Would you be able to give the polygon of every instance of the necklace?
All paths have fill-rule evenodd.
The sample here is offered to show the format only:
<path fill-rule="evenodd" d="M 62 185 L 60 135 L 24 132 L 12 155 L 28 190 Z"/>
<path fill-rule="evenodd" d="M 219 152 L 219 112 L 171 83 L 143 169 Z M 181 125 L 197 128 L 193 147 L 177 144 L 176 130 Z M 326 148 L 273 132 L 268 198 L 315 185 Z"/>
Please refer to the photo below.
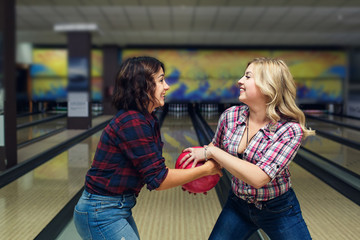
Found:
<path fill-rule="evenodd" d="M 249 116 L 248 114 L 246 128 L 247 135 L 246 148 L 248 146 L 249 142 Z"/>

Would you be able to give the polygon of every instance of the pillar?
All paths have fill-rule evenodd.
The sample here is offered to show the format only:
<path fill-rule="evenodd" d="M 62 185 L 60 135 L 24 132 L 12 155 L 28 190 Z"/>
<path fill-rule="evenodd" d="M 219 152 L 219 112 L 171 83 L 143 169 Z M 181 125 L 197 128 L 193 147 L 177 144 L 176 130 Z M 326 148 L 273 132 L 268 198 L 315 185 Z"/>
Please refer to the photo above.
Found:
<path fill-rule="evenodd" d="M 68 102 L 67 125 L 67 129 L 86 129 L 91 128 L 92 117 L 91 114 L 91 55 L 91 32 L 67 32 L 68 46 Z"/>
<path fill-rule="evenodd" d="M 0 1 L 0 171 L 16 165 L 17 163 L 17 152 L 16 107 L 16 100 L 15 57 L 15 0 L 8 0 L 4 1 Z"/>
<path fill-rule="evenodd" d="M 112 115 L 116 113 L 116 109 L 113 107 L 111 102 L 112 100 L 112 94 L 116 76 L 118 69 L 119 65 L 118 60 L 118 47 L 116 46 L 112 46 L 108 45 L 103 47 L 103 85 L 102 90 L 103 94 L 103 114 L 106 115 Z"/>

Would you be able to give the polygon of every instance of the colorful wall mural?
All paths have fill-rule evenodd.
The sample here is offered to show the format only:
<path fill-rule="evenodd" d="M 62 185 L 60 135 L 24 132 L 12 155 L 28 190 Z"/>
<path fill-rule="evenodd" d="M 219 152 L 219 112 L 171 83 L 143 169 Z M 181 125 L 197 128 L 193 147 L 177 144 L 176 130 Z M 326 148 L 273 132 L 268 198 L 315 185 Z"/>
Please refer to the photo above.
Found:
<path fill-rule="evenodd" d="M 166 69 L 166 79 L 170 87 L 167 96 L 167 102 L 208 102 L 237 103 L 239 92 L 237 81 L 244 73 L 247 63 L 253 58 L 262 56 L 280 58 L 286 61 L 298 86 L 297 97 L 299 103 L 341 103 L 343 99 L 343 86 L 346 75 L 346 55 L 345 51 L 317 50 L 227 50 L 181 49 L 125 49 L 120 52 L 120 60 L 135 56 L 147 55 L 155 57 L 164 62 Z M 33 49 L 33 63 L 30 70 L 33 81 L 32 90 L 33 100 L 38 101 L 52 100 L 57 101 L 66 101 L 68 80 L 67 49 Z M 101 50 L 91 50 L 92 66 L 91 71 L 92 101 L 102 101 L 102 88 L 103 56 Z"/>
<path fill-rule="evenodd" d="M 67 97 L 68 77 L 68 58 L 66 49 L 33 49 L 33 63 L 30 68 L 30 74 L 32 78 L 32 99 L 35 101 L 66 101 Z M 101 50 L 91 50 L 91 89 L 92 101 L 101 101 L 102 99 L 101 89 L 102 83 L 102 75 L 103 67 L 102 60 L 103 56 Z"/>
<path fill-rule="evenodd" d="M 342 95 L 343 83 L 346 76 L 346 54 L 342 51 L 305 51 L 300 50 L 284 51 L 273 51 L 265 50 L 261 51 L 249 50 L 200 50 L 184 49 L 180 50 L 134 49 L 124 49 L 121 55 L 123 59 L 135 56 L 147 55 L 155 57 L 164 62 L 166 69 L 166 78 L 170 88 L 167 95 L 167 101 L 172 102 L 187 101 L 194 102 L 238 102 L 239 90 L 237 86 L 237 80 L 243 75 L 248 61 L 256 57 L 274 57 L 284 59 L 289 66 L 298 87 L 297 96 L 299 103 L 329 102 L 334 103 L 342 103 Z"/>
<path fill-rule="evenodd" d="M 277 58 L 284 59 L 289 66 L 291 72 L 297 84 L 297 97 L 301 102 L 308 102 L 342 103 L 343 99 L 343 86 L 346 76 L 346 54 L 342 51 L 272 51 L 272 56 Z"/>

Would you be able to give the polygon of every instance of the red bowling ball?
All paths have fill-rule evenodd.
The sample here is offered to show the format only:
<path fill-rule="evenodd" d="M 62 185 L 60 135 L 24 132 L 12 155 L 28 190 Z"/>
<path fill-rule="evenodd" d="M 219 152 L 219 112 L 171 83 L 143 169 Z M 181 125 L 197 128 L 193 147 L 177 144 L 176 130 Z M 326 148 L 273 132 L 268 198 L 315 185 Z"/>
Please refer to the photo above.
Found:
<path fill-rule="evenodd" d="M 188 191 L 190 193 L 194 193 L 194 194 L 198 193 L 202 193 L 207 194 L 207 191 L 211 190 L 217 184 L 220 179 L 220 177 L 217 173 L 216 175 L 205 176 L 201 178 L 195 180 L 183 185 L 182 188 L 184 191 Z M 180 164 L 180 160 L 187 154 L 190 152 L 182 152 L 177 159 L 175 166 L 176 169 L 181 169 L 184 164 L 184 163 Z M 186 167 L 185 169 L 191 168 L 193 162 L 190 162 Z M 196 167 L 200 166 L 204 164 L 204 162 L 197 162 Z M 203 148 L 201 147 L 192 147 L 195 148 Z"/>

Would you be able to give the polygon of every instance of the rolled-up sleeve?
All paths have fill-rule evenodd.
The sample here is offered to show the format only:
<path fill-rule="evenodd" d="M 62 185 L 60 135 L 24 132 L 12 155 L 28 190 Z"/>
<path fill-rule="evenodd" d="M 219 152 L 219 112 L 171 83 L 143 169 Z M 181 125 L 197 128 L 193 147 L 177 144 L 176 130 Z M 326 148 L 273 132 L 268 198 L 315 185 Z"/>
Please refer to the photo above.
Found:
<path fill-rule="evenodd" d="M 293 124 L 284 134 L 275 141 L 263 155 L 258 157 L 260 158 L 256 165 L 260 167 L 264 172 L 268 174 L 271 179 L 273 179 L 284 170 L 295 156 L 301 144 L 302 135 L 302 130 L 298 124 Z"/>
<path fill-rule="evenodd" d="M 152 190 L 158 188 L 168 174 L 168 170 L 165 164 L 165 160 L 162 156 L 162 150 L 159 141 L 161 140 L 155 138 L 154 130 L 148 121 L 140 119 L 135 119 L 124 124 L 124 125 L 120 134 L 123 143 L 120 147 L 122 148 L 126 158 L 129 159 L 137 170 L 149 190 Z"/>

